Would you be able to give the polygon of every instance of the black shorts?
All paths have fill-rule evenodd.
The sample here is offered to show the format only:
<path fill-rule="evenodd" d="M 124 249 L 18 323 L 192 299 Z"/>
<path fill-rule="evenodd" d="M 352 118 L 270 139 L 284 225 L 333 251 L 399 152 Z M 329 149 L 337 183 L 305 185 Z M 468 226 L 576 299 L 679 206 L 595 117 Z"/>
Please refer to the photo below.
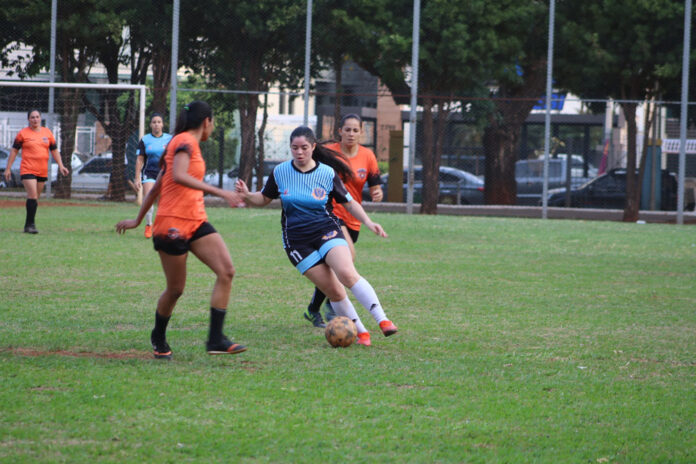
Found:
<path fill-rule="evenodd" d="M 143 180 L 149 180 L 154 181 L 156 180 L 159 173 L 159 170 L 145 170 L 143 174 Z"/>
<path fill-rule="evenodd" d="M 207 221 L 201 224 L 193 233 L 190 238 L 182 236 L 171 237 L 167 235 L 153 235 L 153 246 L 156 251 L 161 251 L 167 254 L 175 256 L 183 255 L 189 251 L 191 243 L 198 239 L 210 234 L 217 233 L 216 229 Z"/>
<path fill-rule="evenodd" d="M 284 237 L 284 247 L 289 259 L 302 275 L 309 269 L 324 261 L 324 258 L 329 251 L 336 246 L 348 246 L 341 229 L 334 226 L 317 232 L 311 239 L 293 240 Z"/>
<path fill-rule="evenodd" d="M 47 177 L 43 177 L 32 174 L 24 174 L 20 176 L 21 181 L 22 180 L 34 179 L 38 182 L 45 182 L 49 179 Z"/>

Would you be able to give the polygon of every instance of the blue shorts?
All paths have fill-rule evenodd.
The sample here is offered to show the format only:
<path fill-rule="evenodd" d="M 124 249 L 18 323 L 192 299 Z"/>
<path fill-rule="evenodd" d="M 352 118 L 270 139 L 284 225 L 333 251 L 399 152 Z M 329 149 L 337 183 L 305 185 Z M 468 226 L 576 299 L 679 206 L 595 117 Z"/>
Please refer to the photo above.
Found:
<path fill-rule="evenodd" d="M 323 262 L 326 255 L 331 249 L 337 246 L 348 246 L 348 245 L 340 228 L 332 227 L 318 232 L 313 238 L 300 241 L 296 240 L 289 240 L 286 235 L 284 238 L 284 247 L 289 259 L 300 273 L 303 274 L 312 267 Z"/>

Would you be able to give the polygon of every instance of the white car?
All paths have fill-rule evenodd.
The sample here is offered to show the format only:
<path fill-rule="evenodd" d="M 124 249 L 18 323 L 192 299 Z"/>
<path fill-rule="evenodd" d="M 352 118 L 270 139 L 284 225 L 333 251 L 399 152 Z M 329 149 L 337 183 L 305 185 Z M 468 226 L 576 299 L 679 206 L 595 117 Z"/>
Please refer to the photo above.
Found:
<path fill-rule="evenodd" d="M 77 153 L 73 153 L 71 159 L 71 165 L 70 170 L 73 174 L 84 164 L 80 158 Z M 51 156 L 51 180 L 56 180 L 58 175 L 58 165 Z"/>
<path fill-rule="evenodd" d="M 88 160 L 81 166 L 77 172 L 73 172 L 71 188 L 75 190 L 107 191 L 112 170 L 112 153 L 108 152 L 93 157 Z"/>

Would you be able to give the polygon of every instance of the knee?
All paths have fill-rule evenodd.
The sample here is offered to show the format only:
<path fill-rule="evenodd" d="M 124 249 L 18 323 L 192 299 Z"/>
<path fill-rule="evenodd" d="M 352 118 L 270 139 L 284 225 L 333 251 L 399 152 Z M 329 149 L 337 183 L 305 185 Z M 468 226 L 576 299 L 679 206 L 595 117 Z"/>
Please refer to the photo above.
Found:
<path fill-rule="evenodd" d="M 354 270 L 350 270 L 343 272 L 337 273 L 337 276 L 341 284 L 349 288 L 354 286 L 361 278 L 359 274 Z"/>
<path fill-rule="evenodd" d="M 184 287 L 180 287 L 176 286 L 177 287 L 167 287 L 166 292 L 171 299 L 177 300 L 183 295 L 184 291 Z"/>
<path fill-rule="evenodd" d="M 344 300 L 347 296 L 345 289 L 342 285 L 333 285 L 326 289 L 327 291 L 325 292 L 327 297 L 330 301 L 340 301 Z"/>
<path fill-rule="evenodd" d="M 230 263 L 230 264 L 225 266 L 218 272 L 217 276 L 221 281 L 230 282 L 230 284 L 235 275 L 235 270 L 234 266 Z"/>

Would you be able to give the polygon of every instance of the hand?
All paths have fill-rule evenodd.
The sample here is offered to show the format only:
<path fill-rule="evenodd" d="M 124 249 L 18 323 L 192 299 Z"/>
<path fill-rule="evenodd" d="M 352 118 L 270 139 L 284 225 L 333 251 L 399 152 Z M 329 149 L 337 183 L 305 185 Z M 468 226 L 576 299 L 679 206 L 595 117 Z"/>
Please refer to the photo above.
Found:
<path fill-rule="evenodd" d="M 371 189 L 370 190 L 371 198 L 373 202 L 381 202 L 383 198 L 383 192 L 381 186 L 376 186 L 379 188 Z"/>
<path fill-rule="evenodd" d="M 371 223 L 365 225 L 369 228 L 369 229 L 377 235 L 381 237 L 388 237 L 387 233 L 384 230 L 380 224 L 372 222 L 369 222 Z"/>
<path fill-rule="evenodd" d="M 60 173 L 64 176 L 67 176 L 69 173 L 69 169 L 63 165 L 64 166 L 60 166 L 59 169 Z"/>
<path fill-rule="evenodd" d="M 224 194 L 222 196 L 227 202 L 230 207 L 237 207 L 243 204 L 243 198 L 241 194 L 237 192 L 229 191 L 224 191 Z"/>
<path fill-rule="evenodd" d="M 139 225 L 138 224 L 135 220 L 132 219 L 128 220 L 123 220 L 117 223 L 116 226 L 116 230 L 119 234 L 123 234 L 126 230 L 135 228 Z"/>
<path fill-rule="evenodd" d="M 11 170 L 9 169 L 5 169 L 4 173 L 4 177 L 7 183 L 8 181 L 8 184 L 11 178 Z"/>
<path fill-rule="evenodd" d="M 235 186 L 235 191 L 240 194 L 241 194 L 244 199 L 250 192 L 246 184 L 243 180 L 240 179 L 236 181 Z"/>
<path fill-rule="evenodd" d="M 136 191 L 137 192 L 138 190 L 139 192 L 142 187 L 142 183 L 139 177 L 136 176 L 136 178 L 133 183 Z"/>

